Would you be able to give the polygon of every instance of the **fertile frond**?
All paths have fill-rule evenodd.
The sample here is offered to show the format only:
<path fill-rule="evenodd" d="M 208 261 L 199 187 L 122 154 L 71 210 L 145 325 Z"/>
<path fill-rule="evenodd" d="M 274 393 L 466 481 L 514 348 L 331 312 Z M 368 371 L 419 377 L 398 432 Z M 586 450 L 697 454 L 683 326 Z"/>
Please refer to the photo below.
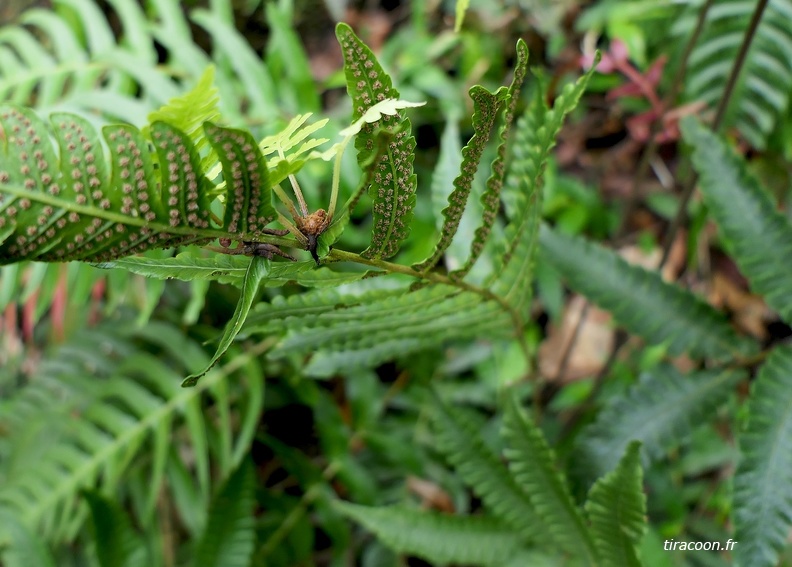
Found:
<path fill-rule="evenodd" d="M 764 295 L 768 304 L 788 322 L 792 322 L 792 286 L 787 282 L 792 282 L 792 265 L 778 259 L 792 257 L 792 225 L 787 217 L 777 210 L 769 195 L 749 172 L 744 161 L 721 139 L 692 118 L 683 122 L 682 128 L 686 139 L 693 147 L 693 163 L 700 176 L 700 185 L 711 213 L 734 250 L 734 258 L 754 290 Z"/>
<path fill-rule="evenodd" d="M 361 506 L 339 501 L 334 504 L 343 514 L 357 522 L 376 535 L 379 540 L 398 553 L 413 555 L 435 564 L 449 564 L 499 566 L 504 564 L 523 548 L 523 540 L 505 524 L 493 517 L 479 516 L 458 516 L 425 511 L 403 506 L 382 507 L 378 508 Z"/>
<path fill-rule="evenodd" d="M 771 353 L 754 382 L 748 406 L 748 427 L 739 437 L 741 457 L 734 480 L 734 496 L 733 513 L 736 537 L 740 544 L 733 550 L 737 565 L 756 567 L 773 566 L 777 564 L 779 553 L 786 545 L 792 521 L 792 398 L 792 348 L 785 346 L 777 348 Z"/>
<path fill-rule="evenodd" d="M 458 228 L 468 200 L 475 175 L 501 105 L 505 99 L 506 91 L 501 89 L 495 94 L 478 85 L 471 88 L 469 94 L 473 101 L 474 111 L 472 118 L 474 133 L 466 146 L 462 150 L 462 158 L 459 175 L 453 180 L 453 189 L 448 196 L 448 206 L 442 210 L 443 223 L 439 240 L 431 256 L 419 264 L 412 267 L 419 271 L 425 271 L 434 267 L 449 247 Z"/>
<path fill-rule="evenodd" d="M 482 500 L 488 509 L 498 518 L 520 533 L 526 541 L 541 543 L 550 537 L 543 518 L 532 502 L 531 495 L 520 486 L 495 452 L 481 438 L 478 425 L 468 418 L 461 412 L 444 405 L 440 405 L 432 415 L 437 432 L 437 445 L 460 476 Z"/>
<path fill-rule="evenodd" d="M 527 73 L 528 55 L 528 48 L 525 42 L 521 38 L 517 43 L 517 60 L 515 67 L 513 80 L 507 91 L 507 100 L 503 112 L 503 120 L 499 132 L 499 143 L 496 157 L 491 166 L 491 174 L 486 184 L 486 188 L 481 197 L 481 202 L 483 209 L 482 223 L 476 230 L 471 246 L 470 256 L 464 265 L 458 270 L 451 273 L 452 277 L 463 278 L 470 270 L 478 259 L 490 234 L 500 207 L 500 197 L 506 170 L 506 145 L 519 100 L 522 84 Z"/>
<path fill-rule="evenodd" d="M 646 464 L 664 456 L 666 451 L 682 442 L 698 426 L 708 421 L 733 391 L 735 385 L 742 377 L 742 373 L 731 371 L 705 371 L 682 375 L 674 367 L 662 365 L 642 375 L 639 381 L 622 397 L 616 398 L 600 411 L 595 422 L 585 428 L 578 440 L 575 459 L 588 481 L 592 481 L 613 468 L 632 440 L 641 441 Z"/>
<path fill-rule="evenodd" d="M 255 504 L 255 471 L 250 461 L 246 459 L 239 466 L 228 478 L 213 500 L 209 512 L 206 528 L 196 545 L 194 567 L 248 567 L 256 542 L 254 510 Z"/>
<path fill-rule="evenodd" d="M 411 122 L 400 113 L 396 115 L 387 115 L 375 123 L 365 125 L 357 137 L 355 144 L 358 151 L 358 162 L 362 168 L 374 168 L 370 190 L 373 200 L 373 224 L 371 245 L 361 254 L 368 258 L 388 258 L 396 254 L 402 242 L 409 234 L 415 203 L 416 176 L 413 172 L 415 139 L 411 134 Z M 387 99 L 399 99 L 398 92 L 370 49 L 360 41 L 348 25 L 339 22 L 336 33 L 344 55 L 347 90 L 353 102 L 353 120 L 357 120 L 372 106 Z M 370 162 L 378 153 L 378 136 L 385 136 L 386 148 L 375 164 Z"/>
<path fill-rule="evenodd" d="M 4 134 L 0 170 L 0 231 L 14 230 L 0 246 L 0 264 L 29 259 L 44 261 L 103 261 L 155 248 L 168 248 L 180 244 L 207 241 L 216 236 L 257 241 L 275 215 L 265 163 L 250 133 L 205 124 L 206 135 L 220 157 L 227 186 L 225 222 L 222 231 L 209 229 L 209 184 L 205 178 L 196 149 L 187 135 L 165 122 L 156 122 L 150 126 L 154 151 L 136 127 L 121 125 L 104 127 L 104 138 L 110 150 L 109 161 L 105 155 L 102 142 L 89 122 L 73 115 L 53 114 L 54 134 L 59 146 L 59 158 L 50 142 L 52 131 L 30 110 L 8 107 L 0 110 L 0 119 Z"/>
<path fill-rule="evenodd" d="M 557 467 L 554 453 L 547 443 L 541 431 L 519 406 L 518 400 L 510 395 L 506 409 L 503 434 L 506 444 L 504 452 L 514 479 L 529 496 L 532 505 L 542 519 L 545 529 L 552 539 L 554 545 L 577 558 L 584 558 L 590 563 L 594 563 L 595 556 L 593 543 L 584 524 L 582 516 L 573 501 L 566 480 Z"/>
<path fill-rule="evenodd" d="M 511 165 L 509 169 L 503 198 L 508 204 L 512 214 L 511 221 L 506 229 L 506 247 L 494 272 L 497 276 L 494 291 L 506 300 L 520 314 L 530 302 L 533 279 L 532 275 L 538 242 L 538 235 L 542 198 L 543 174 L 547 162 L 565 118 L 577 105 L 593 72 L 593 68 L 574 83 L 566 86 L 556 100 L 552 109 L 546 107 L 541 90 L 537 90 L 536 96 L 530 109 L 518 121 Z"/>
<path fill-rule="evenodd" d="M 512 332 L 508 315 L 495 301 L 485 300 L 478 294 L 459 290 L 450 286 L 436 285 L 395 296 L 391 294 L 381 297 L 379 292 L 358 300 L 356 305 L 336 305 L 330 310 L 318 315 L 311 314 L 289 321 L 288 334 L 273 350 L 273 356 L 283 356 L 289 353 L 314 353 L 314 357 L 306 370 L 309 374 L 321 376 L 332 375 L 340 370 L 374 365 L 399 356 L 441 345 L 446 342 L 485 336 L 489 338 L 508 337 Z"/>
<path fill-rule="evenodd" d="M 792 13 L 792 0 L 773 0 L 767 4 L 750 46 L 740 78 L 732 95 L 732 102 L 726 118 L 726 126 L 736 126 L 752 145 L 760 149 L 764 148 L 767 138 L 788 108 L 792 91 L 792 28 L 789 24 Z M 720 0 L 709 10 L 704 31 L 691 55 L 684 84 L 689 99 L 702 100 L 714 107 L 723 95 L 723 91 L 757 3 L 738 0 Z M 681 35 L 687 36 L 693 28 L 700 3 L 689 1 L 692 8 L 676 27 Z"/>
<path fill-rule="evenodd" d="M 641 563 L 638 558 L 637 547 L 646 527 L 646 500 L 642 487 L 643 474 L 640 462 L 640 442 L 633 441 L 628 447 L 624 455 L 614 470 L 598 480 L 591 489 L 585 508 L 591 522 L 591 531 L 601 562 L 597 564 L 606 567 L 640 567 Z"/>
<path fill-rule="evenodd" d="M 754 342 L 737 336 L 722 314 L 687 291 L 663 281 L 659 274 L 629 264 L 614 252 L 578 237 L 572 237 L 543 225 L 540 231 L 540 241 L 544 256 L 568 281 L 571 287 L 614 315 L 615 319 L 629 330 L 652 344 L 667 343 L 670 354 L 688 352 L 693 355 L 722 359 L 750 354 L 755 348 Z"/>

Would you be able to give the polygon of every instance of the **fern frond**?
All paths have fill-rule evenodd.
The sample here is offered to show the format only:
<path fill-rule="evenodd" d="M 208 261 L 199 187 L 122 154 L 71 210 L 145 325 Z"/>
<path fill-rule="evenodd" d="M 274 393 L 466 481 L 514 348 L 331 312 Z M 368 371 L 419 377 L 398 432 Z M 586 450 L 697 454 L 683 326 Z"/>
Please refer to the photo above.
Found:
<path fill-rule="evenodd" d="M 776 565 L 780 551 L 785 547 L 792 522 L 792 449 L 790 445 L 792 435 L 792 347 L 782 346 L 773 350 L 760 371 L 753 385 L 748 407 L 748 428 L 738 437 L 741 457 L 734 480 L 733 515 L 736 537 L 740 543 L 733 552 L 737 565 L 759 567 Z"/>
<path fill-rule="evenodd" d="M 555 455 L 545 439 L 542 433 L 519 406 L 517 399 L 513 395 L 508 398 L 503 427 L 503 434 L 506 444 L 504 451 L 514 478 L 524 492 L 528 494 L 533 507 L 543 520 L 545 529 L 558 549 L 570 554 L 574 557 L 584 559 L 591 564 L 596 563 L 594 545 L 587 530 L 580 512 L 575 505 L 565 478 L 557 468 Z"/>
<path fill-rule="evenodd" d="M 56 567 L 55 561 L 43 540 L 32 530 L 23 525 L 13 512 L 0 509 L 0 559 L 5 567 L 28 567 L 32 565 L 39 567 Z"/>
<path fill-rule="evenodd" d="M 398 554 L 413 555 L 435 564 L 453 564 L 495 566 L 501 566 L 523 549 L 523 541 L 509 526 L 492 517 L 458 516 L 418 510 L 404 506 L 374 507 L 361 506 L 337 500 L 333 505 L 346 516 L 363 526 Z"/>
<path fill-rule="evenodd" d="M 596 66 L 574 83 L 565 87 L 557 98 L 552 109 L 547 109 L 541 90 L 537 89 L 535 99 L 530 109 L 522 116 L 517 125 L 512 160 L 505 186 L 504 201 L 508 201 L 513 216 L 506 230 L 506 247 L 494 272 L 497 276 L 494 291 L 506 300 L 518 313 L 522 313 L 530 301 L 533 279 L 532 274 L 538 243 L 538 235 L 541 210 L 544 169 L 565 118 L 577 105 Z"/>
<path fill-rule="evenodd" d="M 491 166 L 491 174 L 486 184 L 486 188 L 481 197 L 481 202 L 483 210 L 482 223 L 476 230 L 471 246 L 470 255 L 465 264 L 459 269 L 451 273 L 452 277 L 463 278 L 470 270 L 478 259 L 490 234 L 500 206 L 501 189 L 504 181 L 506 169 L 506 147 L 509 134 L 519 100 L 522 84 L 527 73 L 528 55 L 528 46 L 521 38 L 517 43 L 517 61 L 515 65 L 513 80 L 507 91 L 506 105 L 503 110 L 503 120 L 499 132 L 499 141 L 496 157 Z"/>
<path fill-rule="evenodd" d="M 370 191 L 373 198 L 373 224 L 371 245 L 361 254 L 367 258 L 389 258 L 397 253 L 401 244 L 408 236 L 412 219 L 417 181 L 413 169 L 415 139 L 411 134 L 411 121 L 400 113 L 396 115 L 385 115 L 375 124 L 366 124 L 356 138 L 355 144 L 358 151 L 358 162 L 362 168 L 370 167 L 374 169 Z M 387 99 L 399 99 L 398 92 L 370 49 L 360 41 L 348 25 L 339 22 L 335 31 L 344 55 L 347 90 L 353 102 L 353 120 L 357 120 L 372 106 Z M 377 136 L 386 136 L 386 148 L 376 164 L 370 163 L 377 153 Z"/>
<path fill-rule="evenodd" d="M 80 334 L 38 367 L 36 379 L 0 407 L 0 421 L 8 434 L 30 442 L 16 444 L 14 459 L 2 462 L 4 483 L 0 490 L 0 510 L 7 510 L 53 543 L 74 536 L 85 518 L 82 510 L 76 506 L 80 489 L 101 487 L 102 492 L 114 494 L 121 479 L 128 483 L 137 471 L 145 478 L 143 519 L 149 521 L 159 498 L 165 472 L 179 459 L 174 446 L 176 438 L 188 444 L 193 460 L 185 482 L 195 491 L 189 503 L 196 507 L 185 521 L 201 530 L 210 493 L 209 461 L 217 449 L 206 440 L 208 423 L 201 400 L 240 417 L 239 435 L 232 437 L 227 459 L 216 459 L 221 477 L 228 474 L 248 448 L 263 404 L 263 384 L 259 367 L 252 367 L 246 375 L 244 397 L 224 383 L 227 374 L 217 371 L 211 373 L 194 389 L 180 389 L 178 384 L 182 374 L 208 361 L 203 349 L 172 327 L 152 323 L 134 333 L 125 326 L 117 324 Z M 160 353 L 156 357 L 144 352 L 154 348 Z M 198 477 L 198 488 L 193 488 L 192 473 Z M 242 355 L 236 367 L 250 358 Z"/>
<path fill-rule="evenodd" d="M 658 274 L 629 264 L 614 252 L 578 237 L 572 237 L 543 225 L 540 230 L 540 242 L 544 256 L 568 281 L 571 287 L 584 295 L 600 307 L 611 312 L 617 321 L 633 333 L 653 344 L 667 343 L 669 352 L 673 355 L 688 352 L 695 356 L 711 357 L 720 360 L 736 356 L 745 356 L 755 350 L 755 344 L 746 338 L 738 337 L 722 314 L 687 291 L 663 281 Z"/>
<path fill-rule="evenodd" d="M 30 259 L 46 261 L 102 261 L 154 248 L 166 248 L 189 242 L 205 242 L 216 236 L 257 240 L 275 215 L 265 162 L 250 133 L 205 124 L 205 131 L 222 161 L 226 183 L 226 210 L 223 231 L 209 229 L 209 185 L 204 176 L 197 151 L 186 134 L 164 122 L 151 124 L 151 134 L 156 153 L 152 152 L 140 132 L 132 126 L 107 126 L 103 132 L 110 151 L 109 164 L 104 154 L 102 143 L 90 124 L 75 115 L 55 114 L 53 120 L 61 158 L 57 158 L 49 140 L 51 132 L 30 110 L 8 108 L 0 109 L 0 120 L 5 133 L 4 155 L 0 166 L 0 229 L 16 228 L 0 249 L 0 264 Z"/>
<path fill-rule="evenodd" d="M 243 325 L 250 309 L 257 296 L 261 281 L 265 278 L 268 270 L 269 261 L 260 257 L 253 257 L 244 276 L 240 297 L 231 320 L 227 323 L 215 353 L 207 365 L 200 371 L 189 376 L 182 381 L 182 387 L 192 387 L 196 385 L 197 381 L 207 373 L 230 347 Z"/>
<path fill-rule="evenodd" d="M 462 292 L 450 286 L 436 285 L 398 296 L 377 297 L 354 306 L 341 306 L 313 317 L 290 320 L 288 334 L 273 350 L 272 355 L 277 357 L 292 353 L 316 353 L 321 356 L 305 370 L 323 376 L 331 375 L 340 370 L 375 364 L 416 351 L 436 347 L 448 341 L 470 339 L 481 336 L 494 337 L 508 337 L 512 331 L 509 317 L 495 301 L 483 301 L 480 295 L 470 292 Z"/>
<path fill-rule="evenodd" d="M 481 437 L 479 427 L 461 412 L 443 404 L 438 404 L 438 408 L 433 414 L 433 419 L 437 432 L 437 446 L 454 467 L 457 473 L 483 502 L 493 515 L 503 521 L 520 534 L 528 542 L 541 543 L 551 537 L 542 517 L 534 506 L 530 496 L 517 482 L 496 453 L 488 447 Z"/>
<path fill-rule="evenodd" d="M 615 469 L 597 481 L 591 489 L 585 508 L 591 522 L 591 532 L 601 560 L 601 567 L 640 567 L 641 563 L 638 558 L 637 546 L 646 528 L 646 500 L 642 486 L 643 474 L 640 462 L 640 442 L 632 441 Z"/>
<path fill-rule="evenodd" d="M 703 371 L 684 376 L 671 366 L 663 365 L 641 375 L 639 382 L 623 396 L 616 398 L 600 411 L 595 422 L 587 426 L 580 435 L 574 457 L 580 471 L 586 473 L 587 480 L 592 481 L 613 468 L 632 440 L 640 440 L 646 464 L 650 463 L 662 457 L 666 451 L 684 440 L 698 426 L 708 421 L 733 391 L 735 384 L 743 377 L 742 373 L 729 371 Z"/>
<path fill-rule="evenodd" d="M 735 260 L 755 291 L 764 295 L 768 304 L 788 322 L 792 322 L 792 288 L 785 283 L 792 281 L 792 266 L 777 259 L 792 256 L 792 225 L 787 217 L 777 210 L 769 195 L 754 176 L 750 174 L 744 161 L 721 139 L 695 120 L 689 119 L 682 122 L 682 128 L 686 141 L 692 145 L 693 150 L 692 161 L 701 178 L 700 185 L 708 206 L 720 229 L 733 248 Z"/>
<path fill-rule="evenodd" d="M 792 0 L 774 0 L 767 4 L 750 46 L 740 78 L 732 95 L 732 102 L 725 121 L 725 126 L 735 126 L 755 148 L 763 149 L 770 134 L 787 109 L 792 89 L 792 31 L 788 23 L 792 14 Z M 707 24 L 698 43 L 691 55 L 684 84 L 689 99 L 703 101 L 714 107 L 721 97 L 755 7 L 754 3 L 737 0 L 721 0 L 708 11 Z M 680 35 L 687 35 L 694 25 L 699 6 L 697 2 L 689 2 L 692 8 L 675 28 Z"/>
<path fill-rule="evenodd" d="M 255 502 L 255 472 L 251 462 L 246 459 L 240 465 L 229 477 L 212 502 L 205 531 L 197 543 L 194 563 L 195 567 L 249 567 L 256 540 L 254 512 Z"/>
<path fill-rule="evenodd" d="M 92 522 L 94 529 L 94 540 L 96 544 L 96 554 L 100 567 L 129 567 L 145 564 L 144 548 L 141 539 L 134 530 L 126 513 L 116 502 L 96 491 L 85 490 L 82 495 L 87 502 L 91 512 Z"/>
<path fill-rule="evenodd" d="M 506 90 L 500 90 L 496 93 L 492 93 L 477 84 L 469 90 L 469 95 L 473 102 L 474 111 L 472 118 L 474 133 L 462 151 L 462 158 L 459 175 L 453 180 L 453 189 L 447 198 L 448 206 L 442 210 L 443 222 L 440 232 L 440 238 L 431 256 L 422 262 L 413 266 L 416 271 L 427 271 L 434 267 L 449 247 L 457 231 L 468 200 L 475 175 L 501 105 L 506 97 Z"/>

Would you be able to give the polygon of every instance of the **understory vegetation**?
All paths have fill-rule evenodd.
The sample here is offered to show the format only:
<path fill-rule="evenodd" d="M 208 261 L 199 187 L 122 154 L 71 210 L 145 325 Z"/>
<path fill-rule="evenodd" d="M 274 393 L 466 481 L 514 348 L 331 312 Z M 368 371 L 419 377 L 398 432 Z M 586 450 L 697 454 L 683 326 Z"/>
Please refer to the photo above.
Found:
<path fill-rule="evenodd" d="M 792 521 L 792 224 L 786 209 L 792 172 L 792 1 L 689 0 L 676 2 L 518 0 L 500 3 L 349 3 L 301 1 L 54 0 L 14 12 L 0 27 L 0 566 L 196 567 L 301 566 L 768 566 L 792 564 L 788 541 Z"/>

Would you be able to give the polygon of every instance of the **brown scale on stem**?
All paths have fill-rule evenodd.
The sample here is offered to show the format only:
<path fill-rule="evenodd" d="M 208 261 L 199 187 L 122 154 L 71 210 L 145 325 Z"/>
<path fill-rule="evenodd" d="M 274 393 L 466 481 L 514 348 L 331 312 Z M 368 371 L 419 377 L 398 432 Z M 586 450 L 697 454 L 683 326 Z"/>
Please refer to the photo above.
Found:
<path fill-rule="evenodd" d="M 317 264 L 319 264 L 319 258 L 317 253 L 318 241 L 319 236 L 326 230 L 332 218 L 324 209 L 319 209 L 313 213 L 309 214 L 304 217 L 295 217 L 295 221 L 298 229 L 306 239 L 305 245 L 307 251 L 309 251 Z"/>

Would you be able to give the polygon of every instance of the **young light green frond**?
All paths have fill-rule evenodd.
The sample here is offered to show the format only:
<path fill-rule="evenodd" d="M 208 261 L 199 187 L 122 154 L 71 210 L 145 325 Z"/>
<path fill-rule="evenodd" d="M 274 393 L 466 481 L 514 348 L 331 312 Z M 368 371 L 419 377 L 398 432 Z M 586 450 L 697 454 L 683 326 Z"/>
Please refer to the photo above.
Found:
<path fill-rule="evenodd" d="M 628 446 L 624 455 L 614 470 L 598 480 L 591 489 L 585 508 L 591 523 L 591 533 L 601 561 L 596 564 L 602 567 L 640 567 L 641 563 L 638 558 L 637 546 L 646 528 L 646 498 L 643 491 L 643 473 L 640 461 L 640 442 L 634 441 Z"/>
<path fill-rule="evenodd" d="M 223 225 L 225 230 L 240 237 L 248 234 L 261 235 L 265 226 L 277 216 L 272 201 L 272 193 L 265 161 L 252 135 L 246 131 L 218 127 L 211 123 L 205 123 L 204 128 L 207 138 L 219 156 L 222 164 L 226 188 L 225 212 Z"/>
<path fill-rule="evenodd" d="M 249 460 L 244 460 L 223 485 L 211 504 L 205 531 L 197 543 L 193 566 L 198 567 L 249 567 L 256 542 L 256 523 L 253 515 L 256 503 L 255 499 L 256 477 L 254 468 Z"/>
<path fill-rule="evenodd" d="M 469 94 L 473 102 L 474 112 L 472 118 L 474 133 L 466 146 L 462 150 L 462 160 L 459 174 L 453 181 L 453 189 L 447 198 L 448 206 L 442 210 L 443 224 L 440 233 L 440 238 L 431 256 L 422 262 L 413 266 L 414 270 L 423 271 L 431 270 L 443 256 L 457 231 L 469 197 L 474 177 L 479 165 L 483 152 L 490 137 L 493 125 L 505 97 L 506 92 L 500 89 L 496 95 L 477 85 L 470 89 Z"/>
<path fill-rule="evenodd" d="M 225 328 L 214 355 L 207 365 L 200 372 L 190 375 L 182 381 L 182 387 L 192 387 L 196 385 L 198 380 L 207 373 L 230 347 L 243 325 L 250 309 L 257 296 L 261 281 L 266 278 L 269 268 L 270 262 L 264 258 L 253 256 L 244 277 L 239 301 L 231 319 Z"/>
<path fill-rule="evenodd" d="M 437 433 L 437 446 L 454 467 L 457 473 L 484 503 L 487 508 L 495 516 L 507 524 L 529 542 L 541 543 L 548 540 L 549 534 L 542 517 L 534 506 L 529 493 L 519 484 L 494 451 L 488 447 L 480 435 L 479 427 L 461 412 L 441 403 L 432 416 Z"/>
<path fill-rule="evenodd" d="M 96 555 L 100 567 L 129 567 L 146 565 L 145 549 L 141 539 L 132 526 L 128 516 L 118 503 L 95 490 L 84 490 L 82 494 L 90 509 L 96 544 Z"/>
<path fill-rule="evenodd" d="M 419 557 L 433 564 L 450 564 L 496 566 L 503 565 L 515 554 L 523 549 L 523 541 L 511 528 L 494 517 L 478 516 L 459 516 L 415 509 L 404 506 L 369 507 L 338 501 L 333 504 L 346 516 L 363 526 L 380 540 L 397 553 Z"/>
<path fill-rule="evenodd" d="M 585 475 L 586 484 L 590 483 L 613 468 L 632 440 L 641 441 L 644 457 L 644 463 L 648 464 L 662 457 L 668 450 L 682 442 L 695 428 L 711 419 L 733 391 L 735 385 L 743 376 L 741 372 L 727 371 L 705 371 L 682 375 L 674 367 L 663 365 L 641 375 L 639 381 L 622 397 L 616 398 L 600 411 L 595 422 L 587 426 L 579 436 L 574 457 L 578 470 Z"/>
<path fill-rule="evenodd" d="M 508 139 L 518 103 L 522 85 L 527 73 L 528 56 L 529 56 L 527 44 L 521 38 L 517 43 L 517 61 L 515 65 L 513 80 L 507 91 L 506 105 L 503 110 L 503 121 L 499 131 L 499 143 L 496 157 L 491 166 L 491 174 L 486 184 L 486 188 L 481 197 L 481 202 L 483 209 L 482 224 L 476 230 L 471 246 L 470 256 L 463 267 L 453 272 L 451 277 L 463 278 L 470 270 L 478 259 L 490 234 L 500 207 L 500 197 L 506 171 L 506 152 Z"/>
<path fill-rule="evenodd" d="M 782 346 L 773 350 L 754 381 L 748 407 L 748 427 L 739 437 L 741 457 L 734 480 L 733 518 L 736 538 L 739 542 L 733 551 L 736 564 L 745 567 L 769 567 L 777 564 L 780 551 L 785 547 L 792 521 L 792 419 L 792 347 Z"/>
<path fill-rule="evenodd" d="M 577 105 L 594 70 L 593 68 L 573 84 L 566 85 L 556 99 L 552 109 L 547 107 L 541 89 L 537 89 L 532 105 L 517 123 L 511 163 L 505 184 L 504 199 L 511 214 L 511 221 L 506 229 L 506 247 L 494 272 L 496 276 L 495 292 L 506 300 L 519 313 L 524 312 L 531 299 L 533 280 L 533 267 L 538 246 L 538 234 L 540 222 L 544 170 L 565 118 Z"/>
<path fill-rule="evenodd" d="M 220 114 L 218 106 L 219 96 L 217 88 L 214 84 L 215 70 L 214 66 L 209 66 L 198 80 L 195 86 L 188 92 L 172 99 L 165 105 L 149 114 L 148 119 L 149 124 L 160 121 L 169 123 L 188 135 L 199 151 L 206 145 L 203 128 L 204 122 L 213 122 L 220 119 Z M 147 135 L 147 128 L 142 131 Z"/>
<path fill-rule="evenodd" d="M 436 347 L 450 341 L 470 339 L 482 336 L 490 338 L 505 338 L 511 335 L 510 319 L 498 304 L 492 301 L 483 301 L 480 295 L 469 292 L 461 292 L 450 287 L 438 285 L 424 288 L 410 293 L 373 299 L 353 306 L 338 305 L 331 311 L 327 311 L 314 317 L 290 321 L 288 334 L 273 350 L 272 355 L 277 357 L 297 352 L 321 354 L 325 368 L 312 363 L 310 369 L 312 373 L 332 374 L 343 368 L 354 368 L 366 364 L 373 365 L 409 353 Z"/>
<path fill-rule="evenodd" d="M 365 125 L 357 136 L 355 145 L 358 150 L 358 162 L 362 168 L 373 168 L 372 182 L 369 191 L 373 198 L 373 224 L 371 245 L 361 254 L 368 258 L 389 258 L 397 253 L 402 241 L 408 237 L 415 201 L 416 177 L 413 171 L 415 140 L 411 133 L 411 122 L 401 113 L 394 115 L 385 115 L 377 122 Z M 353 120 L 360 119 L 371 106 L 388 99 L 399 99 L 398 92 L 370 49 L 360 41 L 348 25 L 339 22 L 335 31 L 344 55 L 347 90 L 353 101 Z M 386 136 L 386 149 L 375 163 L 370 163 L 372 158 L 378 154 L 378 136 Z"/>
<path fill-rule="evenodd" d="M 719 360 L 747 355 L 755 351 L 755 344 L 746 338 L 738 337 L 722 314 L 689 292 L 663 281 L 658 274 L 629 264 L 612 251 L 578 237 L 572 237 L 543 225 L 540 230 L 540 242 L 544 256 L 567 280 L 572 288 L 614 315 L 615 319 L 629 330 L 652 344 L 668 344 L 668 351 L 674 355 L 687 352 L 695 356 L 711 357 Z"/>
<path fill-rule="evenodd" d="M 722 232 L 734 249 L 734 258 L 754 290 L 764 295 L 768 304 L 788 322 L 792 322 L 792 267 L 788 262 L 777 259 L 792 257 L 792 225 L 787 217 L 778 211 L 770 196 L 748 170 L 744 161 L 721 139 L 693 118 L 683 121 L 682 128 L 686 141 L 692 145 L 694 166 L 700 175 L 700 186 L 711 212 Z"/>
<path fill-rule="evenodd" d="M 590 564 L 596 563 L 593 543 L 590 538 L 582 517 L 571 496 L 567 482 L 557 465 L 556 458 L 540 430 L 520 407 L 517 399 L 513 395 L 508 398 L 503 428 L 503 435 L 506 445 L 504 452 L 514 479 L 529 497 L 532 505 L 544 523 L 545 529 L 555 546 L 579 560 L 584 560 Z"/>

